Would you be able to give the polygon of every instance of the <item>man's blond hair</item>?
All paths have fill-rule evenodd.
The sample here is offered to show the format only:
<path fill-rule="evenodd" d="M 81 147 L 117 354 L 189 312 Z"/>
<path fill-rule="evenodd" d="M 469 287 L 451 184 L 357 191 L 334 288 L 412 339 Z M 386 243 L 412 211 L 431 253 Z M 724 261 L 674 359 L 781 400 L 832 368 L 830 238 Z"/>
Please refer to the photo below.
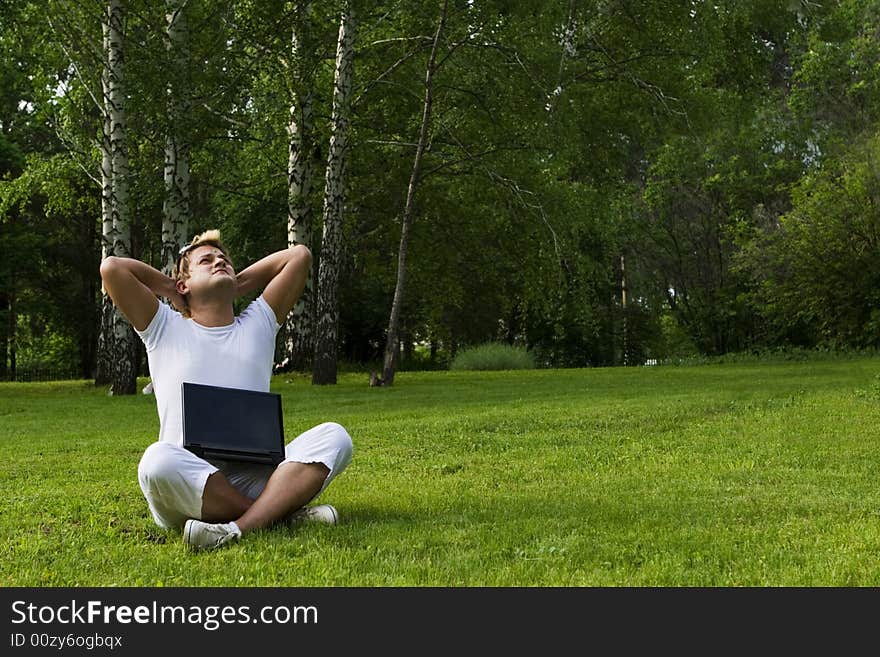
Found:
<path fill-rule="evenodd" d="M 173 277 L 175 281 L 186 281 L 189 277 L 189 255 L 196 247 L 203 246 L 213 246 L 219 249 L 231 261 L 228 250 L 221 240 L 220 230 L 215 229 L 209 229 L 195 236 L 189 244 L 180 249 L 177 261 L 173 271 Z M 185 308 L 180 313 L 185 317 L 189 317 L 191 313 L 187 302 Z M 184 296 L 184 302 L 188 301 Z"/>

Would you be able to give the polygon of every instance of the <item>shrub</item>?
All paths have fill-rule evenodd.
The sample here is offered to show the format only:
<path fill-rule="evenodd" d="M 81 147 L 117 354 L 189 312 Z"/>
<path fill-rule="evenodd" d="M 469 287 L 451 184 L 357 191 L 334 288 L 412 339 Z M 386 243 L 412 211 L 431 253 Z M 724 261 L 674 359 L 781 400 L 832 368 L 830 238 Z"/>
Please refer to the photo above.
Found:
<path fill-rule="evenodd" d="M 467 348 L 459 352 L 451 364 L 450 369 L 455 370 L 500 370 L 535 369 L 535 360 L 532 354 L 522 347 L 516 347 L 502 343 L 486 343 L 473 347 Z"/>

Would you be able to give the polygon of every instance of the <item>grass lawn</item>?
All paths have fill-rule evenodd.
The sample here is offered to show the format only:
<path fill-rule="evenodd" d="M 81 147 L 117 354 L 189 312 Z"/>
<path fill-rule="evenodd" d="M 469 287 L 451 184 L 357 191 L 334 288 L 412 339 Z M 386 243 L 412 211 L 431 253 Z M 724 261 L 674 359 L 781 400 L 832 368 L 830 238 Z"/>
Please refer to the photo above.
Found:
<path fill-rule="evenodd" d="M 366 374 L 345 374 L 337 386 L 313 387 L 305 377 L 276 376 L 271 387 L 284 396 L 286 430 L 291 436 L 327 419 L 346 425 L 355 442 L 354 462 L 319 499 L 338 507 L 343 521 L 336 528 L 316 525 L 263 531 L 218 551 L 194 554 L 186 550 L 178 534 L 153 525 L 135 478 L 139 455 L 158 433 L 153 396 L 114 398 L 85 381 L 0 386 L 0 586 L 878 586 L 880 578 L 880 359 L 852 360 L 573 370 L 399 373 L 393 388 L 369 388 Z"/>

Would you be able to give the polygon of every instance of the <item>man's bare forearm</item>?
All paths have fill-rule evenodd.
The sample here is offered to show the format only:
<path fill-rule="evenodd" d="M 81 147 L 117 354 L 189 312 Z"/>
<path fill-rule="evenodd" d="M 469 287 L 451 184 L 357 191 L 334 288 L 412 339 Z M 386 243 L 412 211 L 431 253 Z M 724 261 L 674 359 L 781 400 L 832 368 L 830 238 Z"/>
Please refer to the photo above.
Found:
<path fill-rule="evenodd" d="M 306 268 L 311 260 L 311 255 L 308 249 L 302 245 L 298 245 L 271 254 L 252 264 L 240 272 L 237 276 L 238 287 L 237 291 L 239 296 L 247 294 L 256 290 L 263 290 L 286 266 L 299 260 L 304 261 Z"/>
<path fill-rule="evenodd" d="M 109 266 L 130 274 L 157 296 L 168 298 L 173 298 L 176 294 L 175 281 L 150 265 L 136 259 L 123 257 L 111 256 L 103 261 Z"/>
<path fill-rule="evenodd" d="M 105 289 L 115 304 L 123 313 L 135 329 L 144 331 L 155 315 L 159 304 L 156 296 L 163 296 L 179 303 L 183 300 L 175 289 L 174 283 L 171 279 L 152 267 L 135 259 L 111 256 L 104 259 L 100 266 L 100 272 Z"/>

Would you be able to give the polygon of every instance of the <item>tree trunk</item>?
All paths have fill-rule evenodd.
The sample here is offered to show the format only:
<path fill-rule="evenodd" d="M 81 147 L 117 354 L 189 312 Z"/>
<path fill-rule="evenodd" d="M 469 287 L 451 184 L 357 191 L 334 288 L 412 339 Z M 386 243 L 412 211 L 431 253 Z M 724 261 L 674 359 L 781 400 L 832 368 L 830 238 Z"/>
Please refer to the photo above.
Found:
<path fill-rule="evenodd" d="M 289 138 L 288 183 L 288 246 L 302 244 L 312 249 L 312 215 L 308 200 L 312 187 L 312 98 L 313 76 L 309 73 L 312 50 L 306 46 L 307 40 L 305 14 L 307 2 L 300 2 L 297 6 L 297 15 L 292 26 L 290 77 L 290 118 L 287 130 Z M 305 372 L 310 370 L 315 347 L 314 340 L 315 317 L 314 278 L 310 270 L 301 298 L 286 318 L 282 348 L 282 364 L 284 370 Z"/>
<path fill-rule="evenodd" d="M 332 130 L 325 179 L 322 240 L 319 267 L 317 316 L 312 384 L 336 384 L 337 362 L 338 301 L 337 296 L 342 247 L 342 215 L 344 203 L 344 180 L 352 86 L 354 23 L 353 7 L 347 0 L 343 5 L 338 38 L 332 114 Z"/>
<path fill-rule="evenodd" d="M 625 366 L 629 364 L 628 353 L 629 346 L 628 343 L 628 327 L 627 322 L 628 308 L 627 283 L 625 265 L 625 256 L 621 254 L 620 259 L 621 291 L 621 300 L 622 320 L 621 331 L 622 347 L 621 351 L 622 359 L 622 364 Z"/>
<path fill-rule="evenodd" d="M 188 27 L 185 10 L 186 0 L 166 0 L 166 50 L 169 56 L 168 111 L 169 122 L 167 126 L 164 165 L 164 183 L 165 195 L 163 205 L 162 244 L 162 272 L 171 277 L 179 249 L 187 240 L 189 217 L 189 185 L 190 177 L 189 154 L 189 141 L 185 124 L 190 105 L 189 98 L 190 91 L 188 83 Z"/>
<path fill-rule="evenodd" d="M 399 249 L 397 278 L 388 327 L 382 377 L 384 385 L 392 385 L 398 364 L 400 314 L 404 296 L 406 277 L 406 262 L 410 232 L 413 218 L 415 196 L 419 181 L 422 158 L 426 147 L 428 131 L 430 125 L 433 95 L 433 78 L 435 71 L 439 43 L 446 19 L 448 0 L 442 0 L 440 17 L 434 38 L 425 76 L 425 93 L 420 131 L 411 173 L 403 216 Z"/>
<path fill-rule="evenodd" d="M 97 345 L 95 380 L 95 386 L 110 385 L 113 366 L 114 353 L 113 344 L 113 318 L 115 311 L 114 306 L 108 294 L 103 291 L 101 299 L 99 331 Z"/>
<path fill-rule="evenodd" d="M 110 108 L 110 78 L 109 67 L 110 35 L 109 14 L 102 23 L 104 63 L 101 79 L 102 87 L 102 132 L 100 144 L 101 156 L 101 211 L 102 221 L 101 244 L 101 256 L 102 260 L 113 253 L 112 168 Z M 113 359 L 112 336 L 111 332 L 113 305 L 102 284 L 101 293 L 100 323 L 97 344 L 95 379 L 95 386 L 102 386 L 110 384 Z"/>
<path fill-rule="evenodd" d="M 8 346 L 9 360 L 8 373 L 10 381 L 16 381 L 17 375 L 17 316 L 14 272 L 11 275 L 11 290 L 9 298 Z"/>
<path fill-rule="evenodd" d="M 131 257 L 131 235 L 128 181 L 128 159 L 127 155 L 124 74 L 124 13 L 120 0 L 109 0 L 109 50 L 108 55 L 109 73 L 110 138 L 112 169 L 112 240 L 114 256 Z M 129 323 L 118 309 L 114 307 L 111 325 L 113 355 L 110 394 L 117 395 L 134 394 L 136 389 L 135 336 Z"/>
<path fill-rule="evenodd" d="M 0 291 L 0 381 L 6 380 L 8 376 L 8 357 L 9 333 L 8 317 L 10 309 L 8 294 L 4 291 Z"/>

